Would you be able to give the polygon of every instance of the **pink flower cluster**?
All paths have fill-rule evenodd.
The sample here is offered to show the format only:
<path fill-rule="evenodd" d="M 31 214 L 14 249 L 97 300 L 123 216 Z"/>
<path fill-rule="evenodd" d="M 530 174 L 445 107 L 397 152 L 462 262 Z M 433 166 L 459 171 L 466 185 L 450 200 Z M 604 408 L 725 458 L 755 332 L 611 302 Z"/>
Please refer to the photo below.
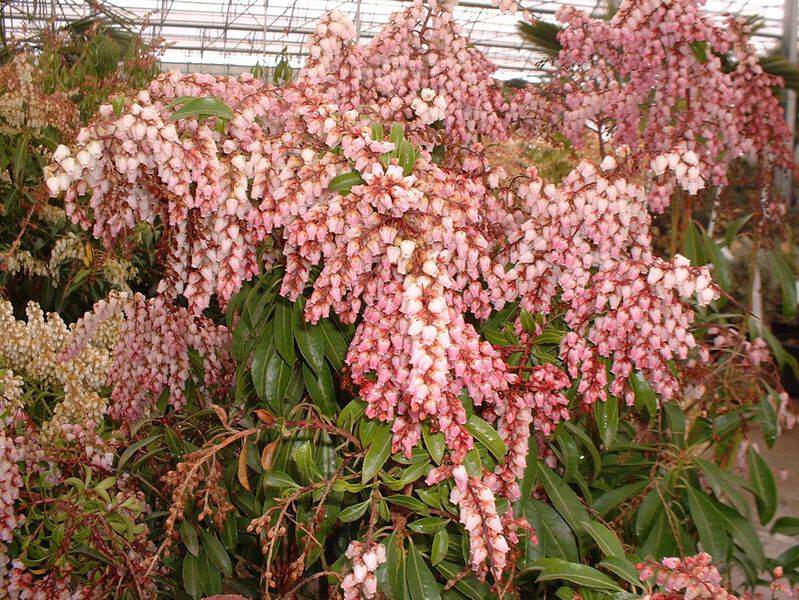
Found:
<path fill-rule="evenodd" d="M 561 345 L 561 357 L 572 378 L 581 378 L 577 391 L 584 405 L 607 399 L 608 376 L 603 358 L 610 358 L 613 377 L 609 392 L 633 402 L 633 392 L 628 382 L 633 370 L 641 371 L 656 391 L 669 400 L 680 387 L 667 363 L 673 358 L 685 359 L 696 343 L 689 329 L 695 315 L 681 300 L 694 297 L 698 305 L 706 305 L 719 295 L 706 267 L 693 267 L 679 254 L 670 264 L 652 255 L 645 190 L 625 177 L 627 148 L 619 148 L 616 159 L 608 155 L 599 169 L 585 161 L 567 176 L 559 187 L 544 184 L 533 169 L 528 172 L 529 178 L 514 191 L 528 217 L 510 238 L 509 260 L 515 265 L 505 277 L 514 281 L 523 309 L 548 314 L 556 297 L 568 307 L 565 319 L 570 328 Z"/>
<path fill-rule="evenodd" d="M 741 157 L 753 158 L 763 166 L 790 167 L 791 161 L 787 128 L 772 89 L 783 85 L 782 79 L 764 73 L 748 40 L 749 31 L 743 21 L 731 18 L 720 24 L 701 10 L 702 0 L 624 0 L 610 21 L 594 18 L 573 7 L 563 6 L 556 16 L 566 26 L 558 36 L 562 48 L 554 63 L 561 75 L 543 87 L 522 89 L 514 100 L 512 113 L 523 125 L 538 133 L 562 132 L 576 145 L 584 145 L 589 136 L 596 135 L 600 145 L 628 144 L 641 172 L 653 162 L 650 203 L 653 210 L 664 210 L 676 185 L 693 194 L 708 184 L 725 185 L 730 162 Z M 721 58 L 729 54 L 734 61 L 731 70 Z"/>
<path fill-rule="evenodd" d="M 506 565 L 510 548 L 504 534 L 505 528 L 497 512 L 494 495 L 490 487 L 480 479 L 468 476 L 464 466 L 460 465 L 453 469 L 452 474 L 455 484 L 451 492 L 450 500 L 460 508 L 460 520 L 469 534 L 470 561 L 473 569 L 483 579 L 489 569 L 498 581 L 501 577 Z"/>
<path fill-rule="evenodd" d="M 352 541 L 349 545 L 345 554 L 352 562 L 352 569 L 345 577 L 342 583 L 342 589 L 344 593 L 344 600 L 367 600 L 375 597 L 377 592 L 377 581 L 375 573 L 379 565 L 386 562 L 386 554 L 385 545 L 376 543 L 364 544 L 358 541 Z"/>
<path fill-rule="evenodd" d="M 205 317 L 198 317 L 185 308 L 171 306 L 163 297 L 147 299 L 138 294 L 122 306 L 126 317 L 121 328 L 119 340 L 114 350 L 114 365 L 111 371 L 112 384 L 110 416 L 130 423 L 143 417 L 165 389 L 169 389 L 169 402 L 175 408 L 180 408 L 186 401 L 184 390 L 191 371 L 190 349 L 197 351 L 203 357 L 204 385 L 213 390 L 226 385 L 232 368 L 227 350 L 229 346 L 229 334 L 225 326 L 217 325 Z"/>
<path fill-rule="evenodd" d="M 164 391 L 168 389 L 170 405 L 177 409 L 186 404 L 185 387 L 191 373 L 190 349 L 197 352 L 203 361 L 204 385 L 212 391 L 226 389 L 232 370 L 231 358 L 228 352 L 230 337 L 227 328 L 189 310 L 173 305 L 164 295 L 149 299 L 139 294 L 131 296 L 116 295 L 97 303 L 92 311 L 86 313 L 75 326 L 72 342 L 61 354 L 62 359 L 67 359 L 81 351 L 86 341 L 108 320 L 123 316 L 112 352 L 113 364 L 108 372 L 109 383 L 112 387 L 108 414 L 112 417 L 128 423 L 141 419 Z"/>
<path fill-rule="evenodd" d="M 637 565 L 642 581 L 654 580 L 654 584 L 662 590 L 643 597 L 647 600 L 676 600 L 681 597 L 687 600 L 703 599 L 724 600 L 738 600 L 738 597 L 732 594 L 722 586 L 721 576 L 718 570 L 712 563 L 712 557 L 708 554 L 704 552 L 684 558 L 668 557 L 659 562 L 650 562 Z"/>
<path fill-rule="evenodd" d="M 14 507 L 15 502 L 19 497 L 20 489 L 24 486 L 18 463 L 24 458 L 21 445 L 5 433 L 0 431 L 0 562 L 2 558 L 2 543 L 12 541 L 12 533 L 24 520 L 24 516 L 18 515 Z"/>

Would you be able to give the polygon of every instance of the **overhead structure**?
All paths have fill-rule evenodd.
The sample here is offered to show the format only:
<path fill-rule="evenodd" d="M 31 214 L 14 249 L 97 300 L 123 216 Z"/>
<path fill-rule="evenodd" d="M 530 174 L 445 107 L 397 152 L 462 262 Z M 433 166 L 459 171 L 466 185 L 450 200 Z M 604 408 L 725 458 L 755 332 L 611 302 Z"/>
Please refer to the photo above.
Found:
<path fill-rule="evenodd" d="M 168 47 L 163 58 L 167 65 L 187 71 L 238 72 L 260 65 L 266 67 L 273 66 L 285 56 L 293 67 L 303 64 L 305 42 L 322 15 L 331 10 L 340 10 L 354 20 L 363 41 L 372 38 L 387 21 L 390 14 L 408 5 L 410 0 L 129 0 L 123 4 L 104 3 L 102 8 L 126 19 L 131 27 L 140 30 L 148 38 L 162 38 Z M 497 77 L 501 79 L 521 78 L 535 81 L 547 76 L 541 57 L 525 46 L 516 33 L 517 16 L 500 13 L 493 2 L 486 0 L 461 0 L 456 11 L 456 17 L 474 44 L 498 66 Z M 7 35 L 23 34 L 52 22 L 65 23 L 85 18 L 98 5 L 80 0 L 6 0 L 1 7 Z M 761 16 L 764 23 L 755 36 L 756 43 L 765 49 L 780 47 L 783 34 L 784 6 L 797 0 L 708 0 L 705 7 L 712 12 Z M 554 21 L 555 12 L 566 2 L 543 0 L 525 0 L 523 5 L 537 13 L 542 19 Z M 598 15 L 606 11 L 606 0 L 578 0 L 568 3 Z M 796 40 L 794 24 L 793 45 Z"/>

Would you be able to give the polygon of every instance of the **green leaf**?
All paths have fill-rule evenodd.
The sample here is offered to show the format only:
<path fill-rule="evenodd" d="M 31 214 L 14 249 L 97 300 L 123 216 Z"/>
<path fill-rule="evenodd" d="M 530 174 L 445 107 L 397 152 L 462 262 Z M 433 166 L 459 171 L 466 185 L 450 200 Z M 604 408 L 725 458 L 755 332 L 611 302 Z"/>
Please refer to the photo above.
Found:
<path fill-rule="evenodd" d="M 129 446 L 120 457 L 117 464 L 117 470 L 121 471 L 125 465 L 136 452 L 140 449 L 159 439 L 162 435 L 158 433 L 133 443 Z"/>
<path fill-rule="evenodd" d="M 197 117 L 203 118 L 210 117 L 216 117 L 227 120 L 231 120 L 234 116 L 230 107 L 220 99 L 211 97 L 202 97 L 198 98 L 194 98 L 186 102 L 170 116 L 171 120 L 178 120 L 186 118 Z"/>
<path fill-rule="evenodd" d="M 657 397 L 654 391 L 639 372 L 635 372 L 630 378 L 630 382 L 634 392 L 636 406 L 644 408 L 649 416 L 650 420 L 654 420 L 658 413 L 658 402 Z"/>
<path fill-rule="evenodd" d="M 592 460 L 594 477 L 598 474 L 601 468 L 601 460 L 600 455 L 596 447 L 590 437 L 581 426 L 569 421 L 563 421 L 561 426 L 573 433 L 573 437 L 580 441 L 583 447 L 588 450 Z M 603 405 L 607 403 L 599 403 Z"/>
<path fill-rule="evenodd" d="M 292 369 L 277 352 L 272 351 L 263 374 L 263 378 L 260 383 L 263 387 L 259 389 L 256 384 L 256 391 L 260 397 L 264 399 L 275 412 L 282 412 L 280 408 L 292 377 Z"/>
<path fill-rule="evenodd" d="M 722 562 L 727 560 L 729 549 L 729 541 L 726 534 L 722 515 L 717 511 L 709 498 L 702 492 L 690 486 L 686 488 L 690 513 L 699 534 L 699 538 L 704 550 L 712 556 L 715 561 Z"/>
<path fill-rule="evenodd" d="M 424 518 L 418 519 L 408 524 L 409 529 L 417 533 L 433 534 L 444 528 L 449 523 L 449 519 L 446 519 L 438 517 L 426 517 Z"/>
<path fill-rule="evenodd" d="M 635 496 L 647 487 L 649 481 L 644 480 L 620 486 L 609 490 L 595 499 L 591 506 L 599 514 L 604 518 L 622 503 Z"/>
<path fill-rule="evenodd" d="M 598 563 L 598 566 L 614 574 L 624 580 L 631 585 L 643 590 L 644 588 L 640 578 L 639 572 L 631 561 L 624 557 L 611 557 L 609 556 Z"/>
<path fill-rule="evenodd" d="M 299 484 L 294 481 L 290 476 L 283 472 L 279 471 L 273 471 L 268 474 L 265 480 L 265 485 L 270 487 L 281 488 L 285 488 L 289 487 L 300 488 Z"/>
<path fill-rule="evenodd" d="M 196 531 L 193 525 L 184 519 L 181 523 L 178 529 L 179 533 L 184 544 L 188 551 L 194 556 L 198 556 L 200 552 L 200 548 Z"/>
<path fill-rule="evenodd" d="M 759 518 L 762 525 L 764 525 L 772 519 L 776 511 L 777 505 L 777 498 L 776 483 L 773 474 L 765 461 L 760 454 L 750 447 L 747 453 L 747 463 L 754 493 Z"/>
<path fill-rule="evenodd" d="M 293 314 L 293 333 L 302 354 L 307 362 L 318 375 L 324 367 L 324 340 L 320 328 L 315 326 L 310 325 L 304 321 L 303 314 L 304 303 L 301 300 L 295 303 Z"/>
<path fill-rule="evenodd" d="M 741 514 L 748 518 L 749 516 L 749 504 L 739 489 L 739 485 L 734 479 L 736 476 L 722 469 L 714 463 L 700 457 L 695 457 L 694 462 L 700 469 L 707 483 L 710 487 L 717 498 L 726 497 Z"/>
<path fill-rule="evenodd" d="M 278 299 L 275 305 L 273 321 L 273 327 L 274 341 L 277 351 L 289 366 L 293 367 L 296 359 L 293 332 L 292 305 L 282 297 Z"/>
<path fill-rule="evenodd" d="M 406 577 L 410 594 L 412 600 L 440 600 L 440 587 L 426 563 L 418 551 L 413 541 L 409 538 L 409 551 L 406 569 Z"/>
<path fill-rule="evenodd" d="M 372 439 L 364 459 L 362 470 L 362 482 L 365 483 L 373 479 L 388 459 L 391 453 L 392 437 L 391 427 L 385 423 L 378 423 L 376 425 Z"/>
<path fill-rule="evenodd" d="M 695 223 L 692 219 L 686 226 L 683 238 L 683 255 L 689 259 L 692 265 L 697 266 L 707 264 L 707 259 L 703 250 L 701 236 Z"/>
<path fill-rule="evenodd" d="M 625 554 L 624 549 L 620 541 L 614 532 L 600 523 L 593 521 L 582 524 L 583 528 L 594 540 L 605 556 L 624 558 Z"/>
<path fill-rule="evenodd" d="M 182 578 L 184 590 L 194 599 L 199 598 L 202 592 L 201 577 L 201 567 L 199 558 L 191 554 L 186 554 L 183 559 L 182 572 Z"/>
<path fill-rule="evenodd" d="M 212 563 L 209 557 L 203 553 L 200 558 L 201 560 L 201 569 L 200 573 L 201 579 L 201 586 L 204 592 L 204 595 L 215 595 L 221 593 L 221 573 Z"/>
<path fill-rule="evenodd" d="M 362 517 L 370 506 L 371 500 L 367 500 L 351 506 L 341 511 L 338 516 L 339 520 L 343 522 L 349 522 L 354 521 Z"/>
<path fill-rule="evenodd" d="M 730 223 L 725 232 L 724 239 L 724 245 L 729 247 L 742 228 L 753 215 L 753 212 Z"/>
<path fill-rule="evenodd" d="M 607 401 L 596 403 L 594 407 L 596 424 L 602 441 L 603 447 L 607 449 L 611 448 L 618 429 L 618 399 L 614 396 L 608 396 Z"/>
<path fill-rule="evenodd" d="M 778 435 L 779 429 L 777 412 L 772 403 L 772 399 L 776 394 L 769 389 L 769 393 L 763 396 L 757 406 L 757 419 L 761 426 L 764 439 L 768 447 L 772 448 L 776 441 Z"/>
<path fill-rule="evenodd" d="M 743 518 L 740 514 L 733 509 L 719 502 L 714 502 L 714 506 L 718 509 L 721 514 L 725 524 L 725 528 L 730 534 L 735 542 L 755 564 L 758 570 L 762 569 L 765 562 L 765 555 L 762 543 L 760 541 L 753 525 L 751 521 Z"/>
<path fill-rule="evenodd" d="M 671 433 L 672 440 L 677 446 L 682 448 L 685 444 L 686 424 L 685 415 L 682 409 L 677 404 L 670 402 L 664 402 L 663 406 Z"/>
<path fill-rule="evenodd" d="M 434 462 L 440 465 L 443 459 L 445 448 L 445 440 L 443 434 L 439 433 L 431 433 L 429 425 L 425 423 L 422 428 L 422 432 L 425 446 Z"/>
<path fill-rule="evenodd" d="M 799 518 L 795 517 L 781 517 L 776 520 L 771 529 L 771 534 L 780 534 L 788 536 L 799 536 Z"/>
<path fill-rule="evenodd" d="M 576 542 L 573 532 L 558 512 L 549 505 L 540 501 L 528 498 L 522 501 L 521 513 L 533 526 L 538 537 L 540 550 L 543 555 L 562 558 L 573 562 L 579 560 Z"/>
<path fill-rule="evenodd" d="M 314 403 L 324 415 L 331 417 L 335 415 L 337 411 L 337 405 L 335 399 L 335 393 L 333 381 L 329 369 L 326 364 L 323 364 L 317 376 L 308 365 L 303 364 L 303 376 L 306 388 L 310 396 Z"/>
<path fill-rule="evenodd" d="M 270 326 L 263 331 L 260 336 L 252 353 L 252 367 L 251 374 L 255 390 L 259 397 L 263 399 L 265 394 L 265 390 L 267 383 L 267 375 L 269 364 L 274 353 L 273 339 Z"/>
<path fill-rule="evenodd" d="M 773 273 L 779 284 L 782 297 L 782 307 L 783 313 L 787 318 L 792 319 L 796 317 L 797 313 L 797 279 L 784 255 L 776 249 L 769 252 Z"/>
<path fill-rule="evenodd" d="M 707 256 L 713 267 L 713 277 L 725 291 L 730 291 L 733 283 L 729 263 L 716 241 L 707 235 L 703 227 L 701 230 L 703 247 Z"/>
<path fill-rule="evenodd" d="M 403 538 L 395 533 L 391 533 L 386 543 L 386 553 L 387 557 L 385 575 L 382 586 L 387 598 L 399 600 L 405 600 L 409 597 L 406 580 L 406 556 L 403 545 Z M 382 573 L 378 568 L 378 576 Z"/>
<path fill-rule="evenodd" d="M 569 581 L 578 585 L 594 589 L 610 591 L 622 591 L 622 589 L 605 574 L 589 566 L 570 562 L 555 558 L 542 558 L 535 562 L 533 569 L 541 571 L 537 579 L 538 582 L 557 580 Z"/>
<path fill-rule="evenodd" d="M 317 325 L 321 332 L 324 342 L 324 354 L 336 370 L 340 370 L 343 367 L 348 348 L 348 343 L 344 336 L 329 319 L 321 319 Z"/>
<path fill-rule="evenodd" d="M 544 487 L 547 494 L 555 508 L 564 518 L 573 530 L 577 532 L 582 530 L 582 525 L 590 520 L 588 515 L 579 498 L 571 488 L 559 477 L 550 469 L 545 467 L 540 469 L 539 474 L 539 478 Z"/>
<path fill-rule="evenodd" d="M 469 419 L 466 425 L 466 429 L 495 456 L 498 460 L 502 461 L 507 453 L 507 449 L 505 444 L 495 429 L 485 421 L 476 415 L 473 414 Z"/>
<path fill-rule="evenodd" d="M 449 535 L 446 529 L 442 528 L 435 533 L 432 544 L 431 551 L 431 564 L 435 566 L 441 562 L 446 556 L 449 546 Z"/>
<path fill-rule="evenodd" d="M 385 500 L 390 503 L 396 505 L 401 506 L 417 513 L 424 514 L 428 512 L 427 506 L 415 497 L 411 496 L 397 494 L 385 497 Z"/>
<path fill-rule="evenodd" d="M 708 59 L 707 53 L 708 45 L 706 41 L 693 41 L 690 45 L 692 51 L 697 60 L 702 64 L 707 63 Z"/>
<path fill-rule="evenodd" d="M 203 550 L 214 565 L 227 577 L 231 576 L 233 572 L 230 557 L 218 538 L 212 534 L 206 529 L 201 529 L 200 534 Z"/>
<path fill-rule="evenodd" d="M 364 181 L 358 171 L 352 171 L 347 173 L 341 174 L 333 178 L 328 185 L 328 190 L 341 193 L 345 195 L 349 193 L 353 186 L 364 184 Z"/>

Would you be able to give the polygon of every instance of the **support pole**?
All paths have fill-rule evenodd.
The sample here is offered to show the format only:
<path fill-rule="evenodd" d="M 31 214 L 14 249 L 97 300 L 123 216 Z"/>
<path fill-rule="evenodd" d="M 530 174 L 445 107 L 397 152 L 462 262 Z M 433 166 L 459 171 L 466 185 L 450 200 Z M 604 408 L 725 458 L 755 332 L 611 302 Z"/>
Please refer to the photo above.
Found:
<path fill-rule="evenodd" d="M 797 6 L 798 0 L 784 0 L 783 15 L 783 26 L 781 51 L 790 63 L 797 63 L 797 30 L 799 14 L 799 10 Z M 794 153 L 795 159 L 799 157 L 796 152 L 796 142 L 797 93 L 793 90 L 786 90 L 785 118 L 790 131 L 790 146 Z M 782 176 L 782 191 L 787 201 L 792 203 L 792 173 Z"/>

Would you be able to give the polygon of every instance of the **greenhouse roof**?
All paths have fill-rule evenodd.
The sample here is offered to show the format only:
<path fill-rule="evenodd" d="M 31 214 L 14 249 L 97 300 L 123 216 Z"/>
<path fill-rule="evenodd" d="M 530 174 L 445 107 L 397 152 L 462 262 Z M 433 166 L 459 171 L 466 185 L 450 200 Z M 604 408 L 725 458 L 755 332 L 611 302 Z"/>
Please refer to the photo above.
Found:
<path fill-rule="evenodd" d="M 163 57 L 165 64 L 188 71 L 236 72 L 255 65 L 274 66 L 284 55 L 294 67 L 303 63 L 305 42 L 322 15 L 333 9 L 346 13 L 359 27 L 360 35 L 367 40 L 378 32 L 391 14 L 409 4 L 409 0 L 131 0 L 125 4 L 107 5 L 130 20 L 132 26 L 141 30 L 147 38 L 162 36 L 168 47 Z M 502 79 L 519 78 L 534 80 L 546 75 L 540 57 L 523 44 L 514 28 L 519 17 L 500 13 L 491 2 L 484 0 L 459 1 L 456 17 L 472 40 L 498 66 L 497 77 Z M 14 33 L 35 29 L 54 19 L 58 24 L 80 19 L 92 13 L 88 3 L 68 1 L 11 0 L 3 6 L 7 29 Z M 762 16 L 764 25 L 757 33 L 756 43 L 764 49 L 778 44 L 782 33 L 783 0 L 709 0 L 706 5 L 711 12 Z M 542 19 L 554 21 L 554 13 L 564 2 L 526 0 L 522 5 L 537 12 Z M 598 14 L 604 9 L 605 1 L 579 0 L 570 4 Z"/>

